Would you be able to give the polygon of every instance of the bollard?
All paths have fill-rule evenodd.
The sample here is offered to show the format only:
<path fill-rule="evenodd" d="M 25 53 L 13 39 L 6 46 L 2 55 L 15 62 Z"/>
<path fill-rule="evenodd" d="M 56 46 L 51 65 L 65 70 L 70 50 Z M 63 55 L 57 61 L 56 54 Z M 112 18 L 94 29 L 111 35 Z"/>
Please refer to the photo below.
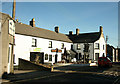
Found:
<path fill-rule="evenodd" d="M 53 70 L 53 61 L 51 67 L 51 73 Z"/>

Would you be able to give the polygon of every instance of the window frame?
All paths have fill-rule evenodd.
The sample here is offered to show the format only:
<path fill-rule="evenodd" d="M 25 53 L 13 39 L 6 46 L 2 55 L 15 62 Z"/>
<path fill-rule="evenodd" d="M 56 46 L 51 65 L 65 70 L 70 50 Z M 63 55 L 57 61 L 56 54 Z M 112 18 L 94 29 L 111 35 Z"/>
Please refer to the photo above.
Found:
<path fill-rule="evenodd" d="M 32 47 L 37 47 L 37 39 L 33 38 L 32 39 Z"/>
<path fill-rule="evenodd" d="M 49 61 L 52 61 L 52 54 L 49 54 Z M 51 60 L 50 58 L 51 55 Z"/>
<path fill-rule="evenodd" d="M 45 54 L 45 60 L 48 60 L 48 54 Z M 46 57 L 47 56 L 47 57 Z M 47 59 L 46 59 L 47 58 Z"/>
<path fill-rule="evenodd" d="M 100 49 L 100 44 L 99 43 L 95 43 L 95 49 Z M 97 45 L 98 44 L 98 45 Z M 96 45 L 97 45 L 97 46 Z"/>
<path fill-rule="evenodd" d="M 80 44 L 77 44 L 77 50 L 81 50 Z"/>
<path fill-rule="evenodd" d="M 64 43 L 61 43 L 61 49 L 64 49 Z"/>
<path fill-rule="evenodd" d="M 52 48 L 52 41 L 49 41 L 49 43 L 48 48 Z"/>
<path fill-rule="evenodd" d="M 103 50 L 105 50 L 105 45 L 103 45 Z"/>
<path fill-rule="evenodd" d="M 97 61 L 100 55 L 100 53 L 95 53 L 95 59 Z M 98 58 L 96 57 L 96 54 L 98 55 Z M 97 58 L 97 59 L 96 59 Z"/>

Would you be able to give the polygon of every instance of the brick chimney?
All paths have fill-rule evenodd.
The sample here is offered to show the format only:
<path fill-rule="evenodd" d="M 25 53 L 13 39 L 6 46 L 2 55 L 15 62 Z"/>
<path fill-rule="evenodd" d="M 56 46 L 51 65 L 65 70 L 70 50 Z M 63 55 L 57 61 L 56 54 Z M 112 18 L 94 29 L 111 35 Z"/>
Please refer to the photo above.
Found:
<path fill-rule="evenodd" d="M 73 35 L 73 31 L 69 31 L 69 35 Z"/>
<path fill-rule="evenodd" d="M 55 32 L 58 33 L 59 33 L 59 27 L 57 25 L 55 28 Z"/>
<path fill-rule="evenodd" d="M 103 28 L 104 27 L 100 26 L 100 32 L 103 33 Z"/>
<path fill-rule="evenodd" d="M 79 35 L 79 29 L 77 27 L 76 31 L 76 35 Z"/>
<path fill-rule="evenodd" d="M 35 19 L 34 18 L 30 21 L 30 25 L 33 27 L 35 27 Z"/>
<path fill-rule="evenodd" d="M 16 19 L 16 22 L 18 22 L 18 19 Z"/>

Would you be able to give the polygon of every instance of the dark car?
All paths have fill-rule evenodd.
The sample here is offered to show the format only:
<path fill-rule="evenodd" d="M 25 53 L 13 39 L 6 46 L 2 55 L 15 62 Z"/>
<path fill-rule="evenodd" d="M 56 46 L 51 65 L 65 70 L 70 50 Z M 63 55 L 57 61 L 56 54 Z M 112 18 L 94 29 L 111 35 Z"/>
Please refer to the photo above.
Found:
<path fill-rule="evenodd" d="M 100 67 L 109 66 L 107 67 L 112 67 L 112 61 L 107 57 L 99 57 L 98 60 L 98 66 Z"/>

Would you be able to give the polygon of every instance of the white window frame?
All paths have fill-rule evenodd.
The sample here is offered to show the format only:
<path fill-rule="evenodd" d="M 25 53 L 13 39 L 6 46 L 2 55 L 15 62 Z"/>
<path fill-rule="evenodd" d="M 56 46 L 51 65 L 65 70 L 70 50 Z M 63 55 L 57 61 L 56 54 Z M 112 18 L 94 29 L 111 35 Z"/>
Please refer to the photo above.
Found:
<path fill-rule="evenodd" d="M 64 43 L 61 43 L 61 49 L 64 49 Z"/>
<path fill-rule="evenodd" d="M 100 44 L 99 43 L 95 43 L 95 49 L 100 49 Z"/>
<path fill-rule="evenodd" d="M 37 39 L 33 38 L 32 39 L 32 47 L 37 47 Z"/>
<path fill-rule="evenodd" d="M 77 44 L 77 50 L 80 50 L 81 49 L 80 44 Z"/>
<path fill-rule="evenodd" d="M 48 48 L 52 48 L 52 41 L 49 41 L 49 44 Z"/>
<path fill-rule="evenodd" d="M 49 54 L 49 61 L 51 61 L 52 61 L 52 54 Z M 51 56 L 51 60 L 50 60 L 50 56 Z"/>

